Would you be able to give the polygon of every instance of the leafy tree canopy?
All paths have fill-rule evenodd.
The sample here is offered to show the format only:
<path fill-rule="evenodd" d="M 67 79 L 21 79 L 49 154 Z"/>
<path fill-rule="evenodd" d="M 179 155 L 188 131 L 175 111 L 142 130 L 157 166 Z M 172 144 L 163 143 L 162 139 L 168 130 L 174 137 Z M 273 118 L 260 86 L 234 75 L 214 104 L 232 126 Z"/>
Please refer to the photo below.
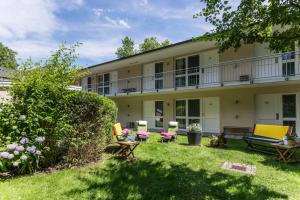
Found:
<path fill-rule="evenodd" d="M 18 65 L 17 66 L 16 58 L 15 58 L 17 53 L 14 51 L 5 46 L 0 42 L 0 67 L 4 67 L 10 69 L 16 69 Z"/>
<path fill-rule="evenodd" d="M 118 58 L 120 58 L 130 56 L 135 54 L 134 45 L 134 41 L 130 38 L 127 36 L 123 39 L 122 40 L 122 46 L 118 48 L 115 54 L 116 54 Z"/>
<path fill-rule="evenodd" d="M 118 58 L 128 57 L 137 53 L 147 52 L 148 51 L 162 47 L 164 47 L 170 45 L 171 43 L 170 41 L 166 39 L 161 43 L 158 42 L 156 37 L 151 37 L 143 39 L 145 40 L 140 44 L 139 45 L 139 49 L 134 49 L 134 44 L 135 44 L 133 40 L 127 36 L 123 39 L 122 40 L 122 46 L 117 49 L 116 54 Z"/>
<path fill-rule="evenodd" d="M 257 43 L 268 43 L 270 48 L 271 49 L 277 52 L 291 50 L 291 46 L 300 39 L 300 5 L 299 1 L 295 0 L 242 0 L 236 9 L 232 8 L 228 0 L 200 0 L 207 5 L 201 10 L 201 12 L 194 15 L 194 19 L 201 16 L 208 22 L 214 26 L 214 30 L 199 37 L 200 40 L 216 41 L 219 47 L 221 52 L 231 47 L 236 49 L 240 47 L 242 43 L 248 44 Z"/>

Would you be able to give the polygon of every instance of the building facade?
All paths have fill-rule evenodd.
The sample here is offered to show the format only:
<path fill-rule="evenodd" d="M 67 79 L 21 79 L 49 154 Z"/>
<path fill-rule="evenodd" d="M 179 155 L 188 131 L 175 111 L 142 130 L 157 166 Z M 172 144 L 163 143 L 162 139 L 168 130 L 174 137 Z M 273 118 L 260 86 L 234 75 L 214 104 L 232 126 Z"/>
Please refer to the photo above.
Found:
<path fill-rule="evenodd" d="M 244 45 L 236 51 L 232 48 L 220 54 L 213 42 L 197 42 L 189 40 L 145 53 L 111 61 L 86 68 L 89 72 L 88 76 L 81 79 L 80 84 L 84 90 L 96 92 L 114 100 L 119 107 L 118 119 L 124 127 L 131 127 L 138 120 L 147 120 L 149 128 L 159 130 L 166 129 L 169 121 L 177 120 L 181 130 L 185 130 L 190 123 L 201 123 L 204 132 L 213 133 L 221 133 L 224 127 L 253 127 L 255 123 L 293 125 L 296 133 L 300 134 L 300 56 L 298 44 L 293 52 L 273 53 L 263 44 Z"/>

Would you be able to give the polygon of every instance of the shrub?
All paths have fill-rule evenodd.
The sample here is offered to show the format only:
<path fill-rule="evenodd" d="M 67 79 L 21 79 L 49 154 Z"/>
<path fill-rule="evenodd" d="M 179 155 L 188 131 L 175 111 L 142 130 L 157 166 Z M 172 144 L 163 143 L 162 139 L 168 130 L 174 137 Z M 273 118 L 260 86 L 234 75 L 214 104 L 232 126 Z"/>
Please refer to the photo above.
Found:
<path fill-rule="evenodd" d="M 73 127 L 72 131 L 68 137 L 68 151 L 65 157 L 65 162 L 69 164 L 82 164 L 88 162 L 97 160 L 101 154 L 100 154 L 106 144 L 111 141 L 112 137 L 111 130 L 117 113 L 117 109 L 115 103 L 111 100 L 105 97 L 99 95 L 95 93 L 80 92 L 71 92 L 68 96 L 67 103 L 69 118 L 69 124 Z"/>

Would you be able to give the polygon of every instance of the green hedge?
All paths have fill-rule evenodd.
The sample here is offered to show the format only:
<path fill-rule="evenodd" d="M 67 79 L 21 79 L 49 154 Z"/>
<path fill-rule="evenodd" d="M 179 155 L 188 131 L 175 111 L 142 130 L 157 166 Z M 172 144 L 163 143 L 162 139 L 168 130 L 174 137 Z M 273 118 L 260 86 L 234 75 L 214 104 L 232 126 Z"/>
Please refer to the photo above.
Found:
<path fill-rule="evenodd" d="M 113 101 L 105 97 L 99 95 L 95 93 L 80 92 L 71 92 L 67 99 L 67 103 L 69 119 L 69 123 L 73 128 L 68 137 L 68 149 L 64 161 L 69 164 L 80 164 L 88 162 L 97 160 L 106 144 L 112 140 L 111 127 L 113 126 L 117 112 L 117 107 Z"/>

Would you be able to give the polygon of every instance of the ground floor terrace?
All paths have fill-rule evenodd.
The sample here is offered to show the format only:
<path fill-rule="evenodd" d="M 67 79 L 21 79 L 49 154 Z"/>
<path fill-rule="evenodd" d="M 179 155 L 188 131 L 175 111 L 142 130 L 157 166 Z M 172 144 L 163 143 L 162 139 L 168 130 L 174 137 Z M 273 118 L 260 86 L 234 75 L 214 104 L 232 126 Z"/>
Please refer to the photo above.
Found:
<path fill-rule="evenodd" d="M 133 127 L 136 120 L 144 120 L 148 121 L 148 128 L 154 130 L 162 130 L 167 128 L 169 121 L 178 121 L 180 129 L 184 131 L 190 123 L 201 123 L 204 132 L 213 133 L 221 133 L 225 127 L 247 127 L 252 128 L 255 123 L 289 125 L 294 127 L 294 131 L 300 135 L 300 98 L 300 82 L 290 82 L 289 84 L 283 85 L 254 85 L 250 87 L 236 86 L 237 87 L 214 89 L 201 89 L 170 92 L 160 92 L 148 95 L 144 94 L 132 96 L 116 97 L 112 97 L 119 107 L 118 120 L 122 123 L 123 127 Z"/>
<path fill-rule="evenodd" d="M 66 199 L 104 199 L 108 200 L 123 199 L 134 199 L 138 200 L 145 199 L 199 200 L 203 199 L 210 200 L 216 199 L 247 200 L 283 199 L 296 200 L 300 199 L 300 169 L 298 164 L 287 164 L 278 162 L 275 156 L 261 154 L 245 150 L 245 143 L 241 140 L 228 140 L 225 149 L 210 148 L 205 146 L 210 143 L 208 138 L 203 138 L 202 146 L 187 146 L 187 136 L 178 136 L 177 141 L 170 143 L 159 143 L 160 134 L 152 133 L 148 142 L 140 144 L 135 150 L 135 154 L 138 159 L 133 162 L 115 158 L 110 152 L 114 152 L 112 147 L 103 157 L 101 161 L 85 167 L 61 170 L 48 173 L 41 172 L 34 175 L 4 179 L 0 179 L 0 199 L 20 199 L 24 200 Z M 224 169 L 220 166 L 226 161 L 256 166 L 255 176 Z"/>

